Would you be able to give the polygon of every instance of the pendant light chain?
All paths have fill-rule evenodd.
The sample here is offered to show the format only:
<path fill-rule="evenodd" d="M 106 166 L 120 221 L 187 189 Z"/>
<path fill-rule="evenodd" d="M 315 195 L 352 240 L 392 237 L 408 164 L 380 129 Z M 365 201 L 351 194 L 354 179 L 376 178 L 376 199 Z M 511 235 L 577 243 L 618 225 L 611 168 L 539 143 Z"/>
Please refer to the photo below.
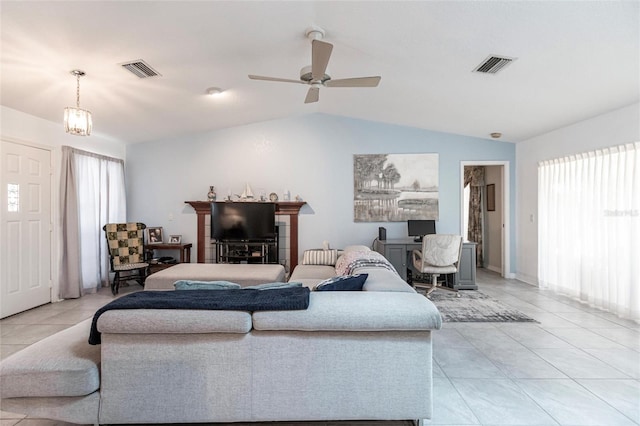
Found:
<path fill-rule="evenodd" d="M 77 98 L 77 103 L 76 103 L 78 110 L 80 107 L 80 101 L 79 103 L 80 97 L 80 82 L 79 84 L 80 78 L 80 74 L 78 73 L 76 74 L 77 80 L 77 94 L 76 92 Z"/>

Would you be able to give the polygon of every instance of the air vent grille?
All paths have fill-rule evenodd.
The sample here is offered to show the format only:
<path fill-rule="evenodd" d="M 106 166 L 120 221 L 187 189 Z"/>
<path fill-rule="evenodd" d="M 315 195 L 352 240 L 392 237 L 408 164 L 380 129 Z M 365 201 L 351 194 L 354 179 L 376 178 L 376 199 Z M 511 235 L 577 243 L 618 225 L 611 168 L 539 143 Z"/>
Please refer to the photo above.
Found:
<path fill-rule="evenodd" d="M 472 71 L 481 73 L 494 74 L 496 73 L 515 60 L 517 58 L 502 56 L 490 55 L 477 67 Z"/>
<path fill-rule="evenodd" d="M 135 60 L 120 64 L 124 69 L 129 71 L 135 75 L 140 78 L 146 78 L 156 76 L 162 76 L 148 64 L 142 60 Z"/>

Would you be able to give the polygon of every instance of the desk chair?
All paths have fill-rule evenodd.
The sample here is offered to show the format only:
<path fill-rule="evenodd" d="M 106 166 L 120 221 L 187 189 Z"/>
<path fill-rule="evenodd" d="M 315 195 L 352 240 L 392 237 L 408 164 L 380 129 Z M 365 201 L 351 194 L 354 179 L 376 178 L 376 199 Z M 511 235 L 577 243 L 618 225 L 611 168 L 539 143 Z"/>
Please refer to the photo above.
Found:
<path fill-rule="evenodd" d="M 462 250 L 462 237 L 458 235 L 442 234 L 433 234 L 423 236 L 422 250 L 412 250 L 413 267 L 419 272 L 429 274 L 433 277 L 431 285 L 414 282 L 414 286 L 427 287 L 427 298 L 437 287 L 458 293 L 457 290 L 446 286 L 438 285 L 437 278 L 442 274 L 453 274 L 457 272 Z"/>
<path fill-rule="evenodd" d="M 111 284 L 111 290 L 114 296 L 118 293 L 121 280 L 135 279 L 143 288 L 147 275 L 148 277 L 149 264 L 144 261 L 144 230 L 147 226 L 142 223 L 113 223 L 107 224 L 103 227 L 107 239 L 111 271 L 115 273 L 113 282 Z"/>

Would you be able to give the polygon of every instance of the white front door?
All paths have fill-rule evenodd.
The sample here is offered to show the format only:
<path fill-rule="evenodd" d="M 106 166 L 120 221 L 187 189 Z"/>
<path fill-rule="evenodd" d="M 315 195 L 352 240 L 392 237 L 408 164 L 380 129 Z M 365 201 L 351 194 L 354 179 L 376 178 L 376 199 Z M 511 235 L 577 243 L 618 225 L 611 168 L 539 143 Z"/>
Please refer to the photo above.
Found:
<path fill-rule="evenodd" d="M 51 300 L 51 151 L 2 140 L 0 144 L 0 194 L 0 319 L 52 301 Z"/>

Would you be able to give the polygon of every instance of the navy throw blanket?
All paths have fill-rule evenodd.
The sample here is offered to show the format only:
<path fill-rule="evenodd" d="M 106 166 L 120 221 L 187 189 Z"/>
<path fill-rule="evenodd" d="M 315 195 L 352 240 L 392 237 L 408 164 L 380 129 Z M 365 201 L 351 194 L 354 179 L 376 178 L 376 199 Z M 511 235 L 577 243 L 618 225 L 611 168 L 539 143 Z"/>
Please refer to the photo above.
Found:
<path fill-rule="evenodd" d="M 101 336 L 97 328 L 97 321 L 101 314 L 109 310 L 124 309 L 177 309 L 200 310 L 229 310 L 252 311 L 303 310 L 307 309 L 309 304 L 309 289 L 305 287 L 288 288 L 264 290 L 254 289 L 206 290 L 146 291 L 142 291 L 126 295 L 111 302 L 96 311 L 93 318 L 89 339 L 89 344 L 96 345 L 101 343 Z"/>

